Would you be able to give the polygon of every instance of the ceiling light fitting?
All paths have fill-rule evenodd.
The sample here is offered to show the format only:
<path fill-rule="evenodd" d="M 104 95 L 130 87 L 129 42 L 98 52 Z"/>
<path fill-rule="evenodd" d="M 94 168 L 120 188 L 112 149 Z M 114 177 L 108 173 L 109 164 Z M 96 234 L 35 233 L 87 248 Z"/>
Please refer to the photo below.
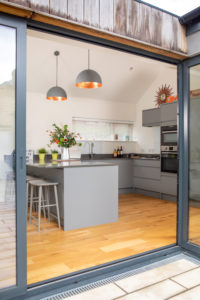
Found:
<path fill-rule="evenodd" d="M 58 57 L 60 53 L 59 51 L 55 51 L 54 54 L 56 57 L 56 86 L 54 86 L 48 90 L 46 98 L 48 100 L 59 101 L 63 101 L 67 100 L 67 95 L 64 89 L 58 86 Z"/>
<path fill-rule="evenodd" d="M 100 75 L 95 71 L 91 69 L 90 68 L 90 51 L 88 48 L 88 69 L 86 69 L 79 73 L 76 79 L 76 86 L 80 88 L 98 88 L 102 86 L 102 80 Z"/>

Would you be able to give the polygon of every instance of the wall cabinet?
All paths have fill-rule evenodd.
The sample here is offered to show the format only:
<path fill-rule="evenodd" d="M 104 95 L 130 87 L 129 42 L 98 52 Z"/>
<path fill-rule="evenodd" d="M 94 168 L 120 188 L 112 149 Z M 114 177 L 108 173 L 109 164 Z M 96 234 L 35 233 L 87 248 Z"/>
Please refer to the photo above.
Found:
<path fill-rule="evenodd" d="M 160 106 L 161 122 L 161 123 L 170 124 L 177 124 L 177 102 L 173 102 L 175 103 L 169 103 L 163 104 Z"/>
<path fill-rule="evenodd" d="M 161 124 L 166 125 L 177 124 L 177 102 L 173 102 L 175 103 L 168 103 L 162 104 L 161 103 L 160 108 L 156 108 L 145 110 L 142 111 L 142 124 L 145 128 L 146 127 L 160 126 Z"/>
<path fill-rule="evenodd" d="M 160 121 L 161 123 L 160 116 L 160 108 L 156 108 L 154 109 L 143 110 L 142 113 L 142 125 L 146 127 L 159 126 L 160 126 Z"/>

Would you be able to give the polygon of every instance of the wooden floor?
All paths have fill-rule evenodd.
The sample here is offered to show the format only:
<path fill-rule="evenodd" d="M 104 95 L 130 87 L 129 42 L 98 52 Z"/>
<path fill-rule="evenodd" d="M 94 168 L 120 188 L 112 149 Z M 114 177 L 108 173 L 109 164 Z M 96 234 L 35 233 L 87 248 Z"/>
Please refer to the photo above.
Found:
<path fill-rule="evenodd" d="M 119 206 L 119 218 L 118 222 L 76 230 L 68 231 L 58 230 L 56 224 L 46 222 L 43 226 L 39 234 L 35 225 L 28 225 L 28 243 L 27 247 L 28 253 L 28 284 L 44 280 L 94 266 L 150 250 L 171 244 L 176 242 L 176 203 L 166 201 L 141 195 L 131 194 L 120 195 Z"/>
<path fill-rule="evenodd" d="M 189 238 L 190 242 L 194 243 L 195 244 L 200 245 L 200 208 L 198 207 L 191 207 L 190 205 L 189 212 Z"/>
<path fill-rule="evenodd" d="M 176 204 L 174 203 L 141 195 L 120 195 L 119 206 L 119 222 L 66 232 L 62 230 L 60 232 L 54 222 L 42 224 L 42 229 L 39 234 L 35 225 L 28 225 L 28 242 L 27 246 L 28 252 L 28 284 L 51 278 L 114 260 L 150 250 L 173 243 L 175 242 L 176 226 Z M 15 272 L 16 268 L 15 255 L 15 210 L 13 206 L 8 203 L 0 203 L 0 288 L 12 285 L 15 285 Z M 190 222 L 189 237 L 192 242 L 200 245 L 200 208 L 190 207 Z"/>

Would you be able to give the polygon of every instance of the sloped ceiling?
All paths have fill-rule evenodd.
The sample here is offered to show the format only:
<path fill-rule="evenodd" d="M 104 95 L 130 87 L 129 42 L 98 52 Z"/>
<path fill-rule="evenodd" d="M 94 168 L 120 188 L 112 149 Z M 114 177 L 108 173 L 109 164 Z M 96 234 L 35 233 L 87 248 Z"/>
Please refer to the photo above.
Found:
<path fill-rule="evenodd" d="M 153 60 L 104 47 L 94 45 L 54 35 L 43 33 L 36 31 L 28 30 L 27 43 L 27 92 L 41 93 L 45 96 L 48 89 L 55 84 L 55 57 L 53 54 L 55 50 L 60 51 L 59 61 L 58 84 L 66 90 L 69 99 L 74 97 L 79 98 L 87 98 L 100 99 L 112 101 L 137 102 L 154 80 L 168 69 L 176 69 L 176 67 L 171 65 Z M 75 86 L 75 81 L 79 72 L 87 68 L 87 49 L 91 49 L 91 68 L 97 71 L 101 75 L 103 83 L 103 87 L 98 89 L 80 89 Z"/>

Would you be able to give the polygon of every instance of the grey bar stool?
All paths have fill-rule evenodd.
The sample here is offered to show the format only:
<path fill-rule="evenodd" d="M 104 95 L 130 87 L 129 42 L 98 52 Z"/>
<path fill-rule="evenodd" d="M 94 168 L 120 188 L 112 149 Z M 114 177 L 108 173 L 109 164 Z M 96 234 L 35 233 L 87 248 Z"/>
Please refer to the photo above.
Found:
<path fill-rule="evenodd" d="M 60 221 L 60 217 L 58 199 L 57 187 L 58 183 L 56 182 L 50 182 L 42 179 L 38 179 L 38 180 L 29 181 L 30 187 L 31 187 L 30 206 L 29 222 L 31 225 L 31 222 L 32 218 L 36 219 L 33 215 L 32 217 L 32 212 L 33 204 L 35 201 L 33 198 L 33 191 L 34 187 L 38 188 L 38 200 L 37 198 L 38 206 L 38 219 L 37 217 L 38 223 L 38 232 L 40 232 L 41 212 L 42 207 L 45 210 L 47 207 L 48 215 L 48 219 L 50 222 L 50 208 L 52 207 L 56 207 L 58 225 L 59 229 L 61 228 Z M 50 202 L 49 195 L 49 191 L 50 187 L 53 187 L 54 191 L 54 197 L 55 203 L 51 204 Z M 44 196 L 44 191 L 45 193 L 45 199 Z"/>

